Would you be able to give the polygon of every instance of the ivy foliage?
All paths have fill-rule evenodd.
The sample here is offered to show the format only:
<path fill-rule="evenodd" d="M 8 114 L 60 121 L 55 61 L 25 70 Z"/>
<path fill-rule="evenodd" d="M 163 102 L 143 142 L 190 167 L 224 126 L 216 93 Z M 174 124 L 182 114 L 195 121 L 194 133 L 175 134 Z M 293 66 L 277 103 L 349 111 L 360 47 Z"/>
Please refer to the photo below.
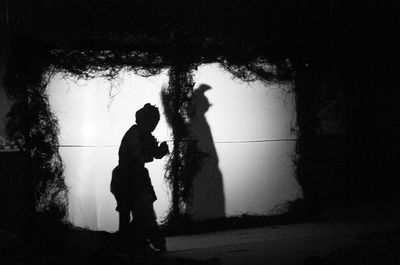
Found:
<path fill-rule="evenodd" d="M 31 181 L 28 185 L 30 186 L 35 207 L 34 211 L 39 212 L 53 211 L 57 218 L 61 219 L 66 215 L 68 202 L 67 195 L 67 187 L 64 180 L 62 159 L 58 151 L 59 143 L 58 139 L 59 129 L 57 120 L 51 110 L 48 97 L 46 94 L 46 88 L 50 78 L 48 71 L 49 67 L 43 55 L 39 49 L 31 49 L 35 46 L 19 46 L 18 50 L 13 52 L 8 59 L 8 64 L 6 69 L 4 85 L 7 93 L 14 103 L 8 114 L 7 133 L 10 139 L 18 143 L 28 158 L 28 173 Z"/>

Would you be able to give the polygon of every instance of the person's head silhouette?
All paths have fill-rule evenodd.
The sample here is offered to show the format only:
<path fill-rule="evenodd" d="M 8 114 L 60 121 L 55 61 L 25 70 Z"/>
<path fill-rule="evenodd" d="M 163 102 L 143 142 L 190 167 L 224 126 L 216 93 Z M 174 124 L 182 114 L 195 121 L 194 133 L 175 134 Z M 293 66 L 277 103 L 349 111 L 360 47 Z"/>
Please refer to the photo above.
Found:
<path fill-rule="evenodd" d="M 143 107 L 136 112 L 135 116 L 136 120 L 136 124 L 142 129 L 146 131 L 151 132 L 155 129 L 160 119 L 160 115 L 159 111 L 157 107 L 150 104 L 151 103 L 146 103 Z"/>

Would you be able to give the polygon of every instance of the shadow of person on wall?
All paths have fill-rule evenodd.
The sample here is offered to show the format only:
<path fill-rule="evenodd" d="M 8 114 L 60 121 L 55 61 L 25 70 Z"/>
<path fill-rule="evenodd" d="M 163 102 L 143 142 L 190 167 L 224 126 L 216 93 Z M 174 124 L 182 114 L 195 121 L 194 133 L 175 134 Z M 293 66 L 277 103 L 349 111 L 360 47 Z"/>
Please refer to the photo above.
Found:
<path fill-rule="evenodd" d="M 187 213 L 191 215 L 194 220 L 211 219 L 216 218 L 225 217 L 225 201 L 222 174 L 219 168 L 219 161 L 214 142 L 210 127 L 205 116 L 211 105 L 208 99 L 205 95 L 206 91 L 211 89 L 211 87 L 202 83 L 194 92 L 193 108 L 194 112 L 192 121 L 191 130 L 198 141 L 198 149 L 208 155 L 204 161 L 200 172 L 193 178 L 193 198 L 191 202 L 188 206 Z"/>

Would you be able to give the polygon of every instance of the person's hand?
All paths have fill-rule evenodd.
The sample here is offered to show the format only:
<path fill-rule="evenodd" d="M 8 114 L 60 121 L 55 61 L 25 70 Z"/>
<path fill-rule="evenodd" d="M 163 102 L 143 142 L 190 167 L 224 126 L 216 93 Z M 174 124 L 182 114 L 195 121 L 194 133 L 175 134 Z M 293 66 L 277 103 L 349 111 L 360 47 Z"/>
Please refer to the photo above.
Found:
<path fill-rule="evenodd" d="M 159 149 L 160 147 L 160 151 L 163 156 L 169 153 L 169 149 L 167 144 L 165 141 L 161 143 Z"/>

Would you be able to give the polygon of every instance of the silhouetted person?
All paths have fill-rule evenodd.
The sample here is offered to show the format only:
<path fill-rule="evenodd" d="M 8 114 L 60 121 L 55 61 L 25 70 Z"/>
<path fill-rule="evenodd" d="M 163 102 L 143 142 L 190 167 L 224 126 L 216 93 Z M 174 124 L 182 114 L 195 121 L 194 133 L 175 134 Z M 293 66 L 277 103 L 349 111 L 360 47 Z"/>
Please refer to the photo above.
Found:
<path fill-rule="evenodd" d="M 202 219 L 219 218 L 225 216 L 225 199 L 224 194 L 222 174 L 219 168 L 219 161 L 210 127 L 205 116 L 211 105 L 204 93 L 212 87 L 202 84 L 194 91 L 194 115 L 192 119 L 191 130 L 198 141 L 198 149 L 208 155 L 205 159 L 200 172 L 193 178 L 193 199 L 188 208 L 188 213 L 195 219 Z"/>
<path fill-rule="evenodd" d="M 147 103 L 141 109 L 136 112 L 136 123 L 125 134 L 121 142 L 119 150 L 119 164 L 113 171 L 111 185 L 111 191 L 115 196 L 117 203 L 116 209 L 119 213 L 119 233 L 123 239 L 128 240 L 134 237 L 136 242 L 144 243 L 149 239 L 152 245 L 159 250 L 165 251 L 165 239 L 160 233 L 156 220 L 156 216 L 153 207 L 153 203 L 157 198 L 149 176 L 148 170 L 144 167 L 145 163 L 151 162 L 155 158 L 159 159 L 169 153 L 167 144 L 164 142 L 159 145 L 157 141 L 151 134 L 154 130 L 159 122 L 160 116 L 158 108 Z"/>

